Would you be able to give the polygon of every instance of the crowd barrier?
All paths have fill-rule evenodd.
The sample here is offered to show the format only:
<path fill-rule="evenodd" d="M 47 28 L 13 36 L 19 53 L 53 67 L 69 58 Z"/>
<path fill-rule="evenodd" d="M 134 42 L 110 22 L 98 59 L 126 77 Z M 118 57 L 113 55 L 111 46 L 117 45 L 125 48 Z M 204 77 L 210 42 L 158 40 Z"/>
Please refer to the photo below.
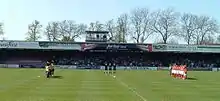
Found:
<path fill-rule="evenodd" d="M 78 67 L 74 65 L 55 65 L 54 64 L 55 68 L 64 69 L 76 69 Z"/>
<path fill-rule="evenodd" d="M 0 64 L 0 67 L 3 68 L 19 68 L 19 64 Z"/>
<path fill-rule="evenodd" d="M 100 69 L 102 67 L 100 66 L 76 66 L 76 69 Z"/>
<path fill-rule="evenodd" d="M 169 67 L 155 67 L 141 66 L 137 67 L 139 66 L 117 66 L 117 68 L 116 66 L 117 70 L 127 70 L 125 69 L 130 70 L 128 69 L 133 70 L 170 70 Z M 106 67 L 102 66 L 84 66 L 68 65 L 55 65 L 55 68 L 66 69 L 103 69 Z M 26 65 L 22 65 L 22 66 L 19 64 L 0 64 L 0 68 L 37 68 L 32 66 Z M 220 67 L 216 67 L 214 68 L 187 68 L 187 71 L 220 71 Z M 40 68 L 45 68 L 43 67 L 37 67 Z"/>
<path fill-rule="evenodd" d="M 212 68 L 212 71 L 220 71 L 220 68 Z"/>
<path fill-rule="evenodd" d="M 206 67 L 199 67 L 195 68 L 188 68 L 188 71 L 212 71 L 212 68 Z"/>
<path fill-rule="evenodd" d="M 158 67 L 158 70 L 167 70 L 165 71 L 169 70 L 169 67 Z"/>
<path fill-rule="evenodd" d="M 55 65 L 55 68 L 66 69 L 102 69 L 102 70 L 106 67 L 104 66 L 83 66 L 69 65 Z M 116 66 L 117 70 L 123 70 L 127 69 L 136 70 L 157 70 L 157 67 L 138 67 L 134 66 L 136 67 L 132 66 L 117 66 L 117 68 Z"/>
<path fill-rule="evenodd" d="M 186 79 L 187 77 L 187 70 L 186 65 L 173 65 L 171 68 L 170 75 L 175 78 Z"/>
<path fill-rule="evenodd" d="M 158 70 L 158 68 L 156 67 L 140 66 L 117 66 L 116 69 L 119 70 Z M 104 66 L 100 66 L 101 68 L 99 69 L 103 69 L 106 67 Z"/>
<path fill-rule="evenodd" d="M 55 65 L 54 64 L 55 68 L 64 69 L 103 69 L 106 67 L 102 66 L 84 66 L 68 65 Z M 117 70 L 124 70 L 128 69 L 133 70 L 158 70 L 158 67 L 154 67 L 140 66 L 141 67 L 133 66 L 117 66 L 117 68 L 116 66 Z M 35 67 L 34 67 L 30 65 L 22 65 L 22 66 L 18 64 L 0 64 L 0 67 L 3 68 L 37 68 Z"/>

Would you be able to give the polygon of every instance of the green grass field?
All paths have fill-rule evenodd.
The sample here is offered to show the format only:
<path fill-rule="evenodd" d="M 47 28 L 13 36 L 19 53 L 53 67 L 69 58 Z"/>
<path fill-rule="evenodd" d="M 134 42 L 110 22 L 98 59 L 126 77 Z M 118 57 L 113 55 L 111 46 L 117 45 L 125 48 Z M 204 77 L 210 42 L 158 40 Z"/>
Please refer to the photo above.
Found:
<path fill-rule="evenodd" d="M 91 71 L 83 70 L 56 70 L 56 76 L 61 76 L 56 78 L 46 79 L 44 76 L 44 70 L 38 69 L 0 69 L 0 101 L 220 101 L 220 72 L 189 72 L 189 77 L 195 79 L 187 80 L 183 80 L 171 78 L 166 71 L 118 71 L 115 78 L 111 77 L 113 76 L 105 75 L 102 71 L 96 70 L 89 70 Z"/>

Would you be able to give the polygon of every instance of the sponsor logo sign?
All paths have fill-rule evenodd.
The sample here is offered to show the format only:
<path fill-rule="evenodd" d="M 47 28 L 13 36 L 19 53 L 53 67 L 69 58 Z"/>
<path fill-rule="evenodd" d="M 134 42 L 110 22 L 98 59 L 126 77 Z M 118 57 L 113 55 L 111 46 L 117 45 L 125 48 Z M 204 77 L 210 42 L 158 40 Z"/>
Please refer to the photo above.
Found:
<path fill-rule="evenodd" d="M 153 44 L 153 51 L 170 51 L 185 52 L 196 52 L 198 49 L 196 45 L 175 45 L 161 44 Z"/>
<path fill-rule="evenodd" d="M 11 48 L 26 49 L 38 49 L 39 47 L 38 42 L 29 42 L 15 41 L 0 41 L 0 48 Z"/>
<path fill-rule="evenodd" d="M 81 45 L 79 44 L 71 43 L 57 42 L 39 42 L 39 47 L 40 45 L 41 49 L 59 49 L 74 50 L 81 50 Z"/>
<path fill-rule="evenodd" d="M 160 50 L 166 50 L 167 49 L 167 45 L 164 45 L 160 44 L 162 45 L 158 44 L 153 44 L 153 51 Z"/>
<path fill-rule="evenodd" d="M 106 49 L 112 49 L 121 50 L 129 48 L 125 45 L 107 45 Z"/>
<path fill-rule="evenodd" d="M 11 41 L 7 42 L 2 41 L 4 42 L 2 42 L 1 40 L 0 44 L 0 48 L 13 48 L 18 47 L 18 43 L 16 42 Z"/>

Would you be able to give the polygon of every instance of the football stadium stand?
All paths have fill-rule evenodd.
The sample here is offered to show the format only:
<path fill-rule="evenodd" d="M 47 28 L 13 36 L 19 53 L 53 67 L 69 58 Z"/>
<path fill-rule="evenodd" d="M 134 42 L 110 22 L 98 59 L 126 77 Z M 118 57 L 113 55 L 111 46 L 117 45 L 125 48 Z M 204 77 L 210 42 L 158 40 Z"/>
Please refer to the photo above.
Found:
<path fill-rule="evenodd" d="M 187 68 L 191 69 L 206 70 L 212 70 L 212 68 L 216 68 L 220 67 L 220 53 L 220 45 L 185 45 L 153 44 L 142 44 L 120 43 L 113 43 L 91 42 L 52 42 L 42 41 L 36 42 L 14 41 L 0 41 L 0 55 L 1 53 L 0 61 L 0 67 L 23 68 L 34 68 L 43 67 L 45 62 L 49 59 L 53 59 L 58 67 L 79 68 L 97 69 L 101 69 L 103 65 L 107 62 L 112 62 L 116 64 L 119 69 L 121 68 L 130 67 L 134 69 L 168 69 L 169 66 L 174 63 L 179 64 L 187 65 Z"/>

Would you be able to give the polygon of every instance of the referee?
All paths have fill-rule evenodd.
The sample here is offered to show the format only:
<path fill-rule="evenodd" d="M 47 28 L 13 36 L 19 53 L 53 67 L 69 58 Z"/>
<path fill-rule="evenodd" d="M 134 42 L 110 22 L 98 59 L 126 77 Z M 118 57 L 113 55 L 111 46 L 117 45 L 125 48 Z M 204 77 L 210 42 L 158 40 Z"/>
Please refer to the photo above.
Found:
<path fill-rule="evenodd" d="M 105 65 L 105 68 L 104 73 L 106 74 L 108 71 L 108 66 L 107 62 L 103 65 Z"/>
<path fill-rule="evenodd" d="M 116 73 L 116 64 L 114 62 L 113 67 L 113 73 Z"/>
<path fill-rule="evenodd" d="M 108 71 L 109 69 L 108 73 L 111 74 L 112 74 L 112 63 L 109 63 L 109 66 Z"/>
<path fill-rule="evenodd" d="M 51 68 L 51 75 L 54 76 L 55 69 L 54 68 L 54 60 L 51 60 L 51 64 L 50 62 Z"/>

